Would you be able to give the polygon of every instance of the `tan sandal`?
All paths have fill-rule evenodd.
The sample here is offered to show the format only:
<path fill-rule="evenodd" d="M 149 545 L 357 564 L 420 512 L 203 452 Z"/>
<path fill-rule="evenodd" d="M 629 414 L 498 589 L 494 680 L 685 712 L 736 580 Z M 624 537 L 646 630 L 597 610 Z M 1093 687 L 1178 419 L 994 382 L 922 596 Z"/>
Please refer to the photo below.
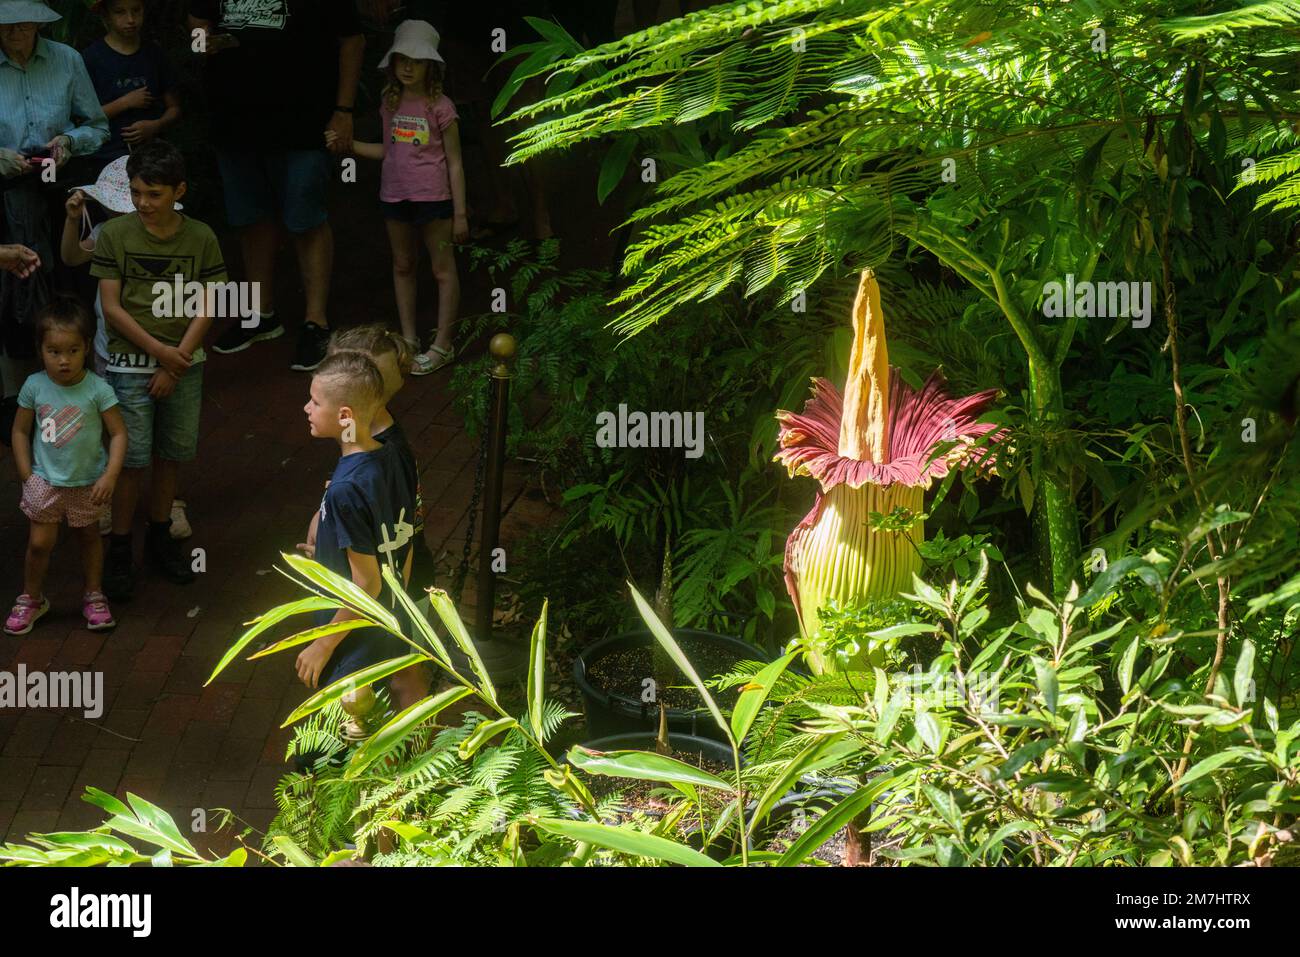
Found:
<path fill-rule="evenodd" d="M 434 345 L 426 352 L 415 356 L 411 374 L 415 376 L 425 376 L 437 371 L 450 363 L 455 355 L 454 349 L 441 349 Z"/>

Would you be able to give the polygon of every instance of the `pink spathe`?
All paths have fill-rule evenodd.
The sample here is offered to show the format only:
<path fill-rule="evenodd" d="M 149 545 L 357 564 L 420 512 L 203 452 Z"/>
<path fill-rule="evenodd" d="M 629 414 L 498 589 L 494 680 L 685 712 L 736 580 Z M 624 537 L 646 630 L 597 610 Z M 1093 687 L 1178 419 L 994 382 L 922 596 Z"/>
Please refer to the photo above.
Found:
<path fill-rule="evenodd" d="M 440 94 L 433 102 L 424 96 L 404 96 L 396 110 L 381 107 L 385 151 L 382 171 L 381 200 L 385 202 L 434 202 L 452 199 L 450 180 L 444 143 L 444 131 L 459 118 L 450 98 Z"/>

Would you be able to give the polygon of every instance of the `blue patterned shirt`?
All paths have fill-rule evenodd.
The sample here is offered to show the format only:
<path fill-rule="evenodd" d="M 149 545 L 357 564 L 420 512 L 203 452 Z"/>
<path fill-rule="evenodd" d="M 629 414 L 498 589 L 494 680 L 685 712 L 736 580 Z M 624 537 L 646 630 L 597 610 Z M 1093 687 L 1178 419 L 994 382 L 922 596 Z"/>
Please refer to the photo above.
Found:
<path fill-rule="evenodd" d="M 109 139 L 109 125 L 81 56 L 74 48 L 38 36 L 32 56 L 24 67 L 18 67 L 0 50 L 0 147 L 20 151 L 42 147 L 57 135 L 66 134 L 71 138 L 73 155 L 94 154 Z"/>

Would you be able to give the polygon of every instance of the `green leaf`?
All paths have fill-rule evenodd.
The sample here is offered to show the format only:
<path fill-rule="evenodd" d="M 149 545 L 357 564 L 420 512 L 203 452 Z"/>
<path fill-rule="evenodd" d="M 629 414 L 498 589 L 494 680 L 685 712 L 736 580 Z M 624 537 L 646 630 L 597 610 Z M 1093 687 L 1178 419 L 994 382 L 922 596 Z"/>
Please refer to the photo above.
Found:
<path fill-rule="evenodd" d="M 916 732 L 931 751 L 937 754 L 941 743 L 941 731 L 938 723 L 934 716 L 928 711 L 920 711 L 915 714 L 913 719 Z"/>
<path fill-rule="evenodd" d="M 371 736 L 353 754 L 345 774 L 345 779 L 354 779 L 377 760 L 402 742 L 412 729 L 436 716 L 447 707 L 473 693 L 472 689 L 462 686 L 449 689 L 435 696 L 423 698 L 402 711 Z"/>
<path fill-rule="evenodd" d="M 855 742 L 842 740 L 843 731 L 834 734 L 818 736 L 812 740 L 793 758 L 785 764 L 761 795 L 749 822 L 749 828 L 751 835 L 759 822 L 765 818 L 777 801 L 794 786 L 802 775 L 812 770 L 820 761 L 828 759 L 838 760 L 837 751 L 858 752 Z"/>
<path fill-rule="evenodd" d="M 430 593 L 430 602 L 455 642 L 468 659 L 474 672 L 480 683 L 479 693 L 487 702 L 495 704 L 496 698 L 496 691 L 487 670 L 456 609 L 449 595 L 441 589 L 432 589 Z"/>
<path fill-rule="evenodd" d="M 681 649 L 646 601 L 632 583 L 628 582 L 635 603 L 641 616 L 654 636 L 679 668 L 693 684 L 719 727 L 734 747 L 738 747 L 738 743 L 734 737 L 730 728 L 713 698 Z"/>
<path fill-rule="evenodd" d="M 1251 686 L 1255 656 L 1255 646 L 1251 640 L 1245 638 L 1234 670 L 1233 687 L 1236 704 L 1240 707 L 1244 707 Z"/>
<path fill-rule="evenodd" d="M 1013 752 L 999 770 L 996 777 L 999 780 L 1007 780 L 1027 764 L 1042 756 L 1053 743 L 1050 739 L 1043 739 L 1024 745 Z"/>
<path fill-rule="evenodd" d="M 546 637 L 549 600 L 546 599 L 532 633 L 530 647 L 528 679 L 528 710 L 530 727 L 535 739 L 540 742 L 544 738 L 543 722 L 545 677 L 546 673 Z"/>
<path fill-rule="evenodd" d="M 616 827 L 596 823 L 545 818 L 536 818 L 531 821 L 538 829 L 579 842 L 590 844 L 633 855 L 694 867 L 721 867 L 720 863 L 691 848 L 665 838 L 632 830 L 626 827 Z"/>
<path fill-rule="evenodd" d="M 1175 789 L 1184 789 L 1192 782 L 1228 764 L 1233 763 L 1240 759 L 1241 755 L 1234 750 L 1225 750 L 1211 755 L 1188 770 L 1174 785 Z"/>
<path fill-rule="evenodd" d="M 199 854 L 190 842 L 183 837 L 170 815 L 154 804 L 128 791 L 127 799 L 134 812 L 137 819 L 165 840 L 155 840 L 159 845 L 188 856 L 198 858 Z"/>
<path fill-rule="evenodd" d="M 1107 141 L 1112 131 L 1108 129 L 1086 150 L 1076 169 L 1076 185 L 1081 191 L 1086 190 L 1090 187 L 1099 161 Z"/>
<path fill-rule="evenodd" d="M 1131 685 L 1138 652 L 1140 648 L 1140 635 L 1134 635 L 1128 642 L 1120 657 L 1117 670 L 1118 679 L 1123 694 L 1127 694 Z"/>
<path fill-rule="evenodd" d="M 888 777 L 880 775 L 822 815 L 790 846 L 776 864 L 780 867 L 797 866 L 847 824 L 872 805 L 878 796 L 898 781 L 900 776 Z"/>
<path fill-rule="evenodd" d="M 1088 589 L 1075 603 L 1078 607 L 1086 608 L 1097 603 L 1110 593 L 1120 580 L 1130 573 L 1136 573 L 1148 584 L 1158 589 L 1160 577 L 1146 558 L 1135 555 L 1128 555 L 1120 558 L 1111 564 L 1094 579 Z"/>
<path fill-rule="evenodd" d="M 392 594 L 418 632 L 417 637 L 422 638 L 426 644 L 432 657 L 447 671 L 455 674 L 446 647 L 434 630 L 428 619 L 426 609 L 428 598 L 422 599 L 418 603 L 412 600 L 391 566 L 385 565 L 382 572 Z M 413 647 L 419 647 L 418 643 L 411 642 Z"/>
<path fill-rule="evenodd" d="M 731 726 L 733 737 L 736 742 L 743 742 L 751 726 L 769 695 L 774 684 L 798 652 L 792 652 L 770 663 L 750 679 L 742 689 L 732 714 Z"/>
<path fill-rule="evenodd" d="M 1004 825 L 996 831 L 980 845 L 974 856 L 975 860 L 982 860 L 986 854 L 995 849 L 1001 850 L 1004 841 L 1009 837 L 1019 832 L 1034 829 L 1035 823 L 1024 820 L 1017 820 Z"/>
<path fill-rule="evenodd" d="M 315 596 L 276 607 L 249 623 L 251 626 L 222 657 L 205 684 L 210 684 L 255 638 L 285 619 L 294 615 L 333 609 L 337 608 L 337 602 L 323 597 Z"/>
<path fill-rule="evenodd" d="M 293 647 L 309 643 L 321 638 L 361 628 L 374 628 L 374 624 L 366 619 L 352 618 L 306 630 L 268 646 L 249 656 L 247 660 L 255 660 L 270 656 Z"/>
<path fill-rule="evenodd" d="M 351 608 L 363 617 L 367 618 L 394 634 L 401 635 L 401 627 L 393 613 L 352 581 L 328 569 L 313 560 L 297 554 L 281 553 L 283 559 L 306 580 L 336 598 L 338 602 Z"/>
<path fill-rule="evenodd" d="M 656 781 L 672 784 L 688 784 L 731 792 L 735 788 L 721 778 L 677 759 L 649 752 L 627 750 L 600 752 L 576 746 L 568 752 L 567 759 L 574 766 L 588 773 L 611 777 Z"/>
<path fill-rule="evenodd" d="M 622 135 L 604 157 L 599 173 L 597 187 L 597 195 L 598 203 L 603 205 L 608 196 L 616 189 L 624 175 L 628 164 L 639 142 L 639 137 L 631 133 Z"/>
<path fill-rule="evenodd" d="M 278 850 L 282 852 L 291 866 L 313 868 L 317 866 L 315 862 L 296 842 L 286 835 L 273 835 L 272 840 Z"/>
<path fill-rule="evenodd" d="M 922 783 L 922 789 L 929 803 L 946 823 L 954 830 L 960 839 L 964 841 L 964 830 L 960 810 L 954 797 L 950 792 L 938 788 L 928 783 Z"/>
<path fill-rule="evenodd" d="M 367 667 L 345 677 L 318 691 L 296 708 L 284 722 L 281 727 L 286 727 L 349 693 L 427 659 L 423 654 L 409 654 L 399 658 L 386 660 Z"/>
<path fill-rule="evenodd" d="M 1059 689 L 1057 672 L 1050 662 L 1035 656 L 1032 660 L 1035 670 L 1038 689 L 1043 694 L 1046 706 L 1049 712 L 1055 714 L 1056 710 Z"/>
<path fill-rule="evenodd" d="M 468 760 L 492 738 L 498 734 L 518 726 L 517 721 L 513 718 L 505 717 L 494 720 L 483 722 L 476 726 L 472 734 L 459 745 L 458 752 L 461 760 Z"/>

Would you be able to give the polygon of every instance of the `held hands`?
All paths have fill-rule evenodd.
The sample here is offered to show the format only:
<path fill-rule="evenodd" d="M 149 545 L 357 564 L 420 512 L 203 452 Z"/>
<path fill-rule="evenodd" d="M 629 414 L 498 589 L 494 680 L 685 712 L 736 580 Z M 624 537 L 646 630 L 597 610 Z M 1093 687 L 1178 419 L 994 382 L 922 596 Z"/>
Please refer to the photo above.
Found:
<path fill-rule="evenodd" d="M 32 172 L 33 167 L 26 157 L 14 150 L 8 149 L 0 149 L 0 175 L 7 179 L 14 178 Z"/>
<path fill-rule="evenodd" d="M 151 378 L 149 389 L 150 396 L 157 400 L 165 399 L 172 395 L 178 383 L 178 377 L 174 376 L 165 368 L 159 368 Z"/>
<path fill-rule="evenodd" d="M 353 115 L 346 113 L 335 112 L 325 132 L 327 146 L 332 153 L 339 154 L 351 152 L 354 133 Z"/>
<path fill-rule="evenodd" d="M 65 134 L 61 134 L 56 136 L 44 147 L 49 150 L 57 168 L 62 168 L 72 157 L 72 139 Z M 32 165 L 39 165 L 41 161 L 35 161 Z"/>
<path fill-rule="evenodd" d="M 296 667 L 297 673 L 300 679 L 308 688 L 313 689 L 318 687 L 319 679 L 333 652 L 333 648 L 325 644 L 325 639 L 318 639 L 304 649 L 297 658 Z"/>
<path fill-rule="evenodd" d="M 123 128 L 122 133 L 123 141 L 133 146 L 140 145 L 149 141 L 157 136 L 162 124 L 154 120 L 142 120 Z"/>
<path fill-rule="evenodd" d="M 138 87 L 119 99 L 120 104 L 126 109 L 148 109 L 154 104 L 155 98 L 146 87 Z"/>
<path fill-rule="evenodd" d="M 111 502 L 115 489 L 116 479 L 105 472 L 94 484 L 91 493 L 92 502 L 98 506 L 105 506 Z"/>
<path fill-rule="evenodd" d="M 166 371 L 175 379 L 179 379 L 188 371 L 192 364 L 192 357 L 181 351 L 178 347 L 168 346 L 163 346 L 154 353 L 154 355 L 162 369 Z"/>
<path fill-rule="evenodd" d="M 40 257 L 32 250 L 22 245 L 6 245 L 0 247 L 0 269 L 7 271 L 17 276 L 21 279 L 25 279 L 29 277 L 41 267 Z"/>

